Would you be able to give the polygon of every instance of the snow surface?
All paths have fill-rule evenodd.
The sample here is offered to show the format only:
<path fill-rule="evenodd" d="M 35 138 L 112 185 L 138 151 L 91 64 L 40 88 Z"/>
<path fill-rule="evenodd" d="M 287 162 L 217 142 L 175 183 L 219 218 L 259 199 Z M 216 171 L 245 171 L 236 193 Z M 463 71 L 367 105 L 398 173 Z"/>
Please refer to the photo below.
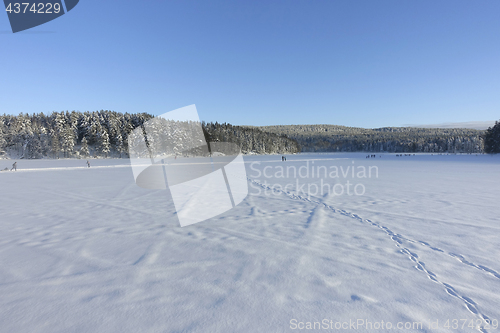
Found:
<path fill-rule="evenodd" d="M 234 209 L 204 222 L 180 228 L 168 190 L 144 190 L 135 185 L 128 160 L 90 160 L 92 167 L 87 169 L 85 160 L 18 160 L 18 172 L 0 172 L 1 197 L 0 208 L 0 332 L 264 332 L 329 331 L 480 332 L 466 325 L 482 321 L 483 331 L 494 332 L 500 329 L 486 328 L 483 319 L 500 320 L 500 156 L 472 155 L 422 155 L 397 157 L 393 154 L 384 154 L 368 159 L 362 154 L 302 154 L 290 156 L 283 163 L 280 156 L 245 156 L 250 195 Z M 365 178 L 349 175 L 338 177 L 280 177 L 280 167 L 299 168 L 307 165 L 340 168 L 377 166 L 379 177 Z M 363 184 L 364 195 L 340 195 L 297 191 L 297 181 L 315 190 L 314 185 Z M 305 324 L 325 321 L 332 327 L 307 331 Z M 397 323 L 422 322 L 422 328 L 395 329 Z M 393 330 L 372 327 L 383 321 L 392 325 Z M 12 167 L 13 160 L 0 160 L 0 169 Z M 362 321 L 371 322 L 372 326 L 351 326 Z M 335 329 L 336 322 L 345 329 Z"/>

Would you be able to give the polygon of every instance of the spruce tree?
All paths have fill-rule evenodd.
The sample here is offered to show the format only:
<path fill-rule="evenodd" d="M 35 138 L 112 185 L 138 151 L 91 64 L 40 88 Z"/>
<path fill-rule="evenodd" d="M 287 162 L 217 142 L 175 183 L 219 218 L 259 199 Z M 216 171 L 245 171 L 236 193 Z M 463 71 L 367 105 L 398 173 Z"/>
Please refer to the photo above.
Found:
<path fill-rule="evenodd" d="M 7 142 L 5 139 L 5 134 L 3 120 L 4 119 L 0 118 L 0 152 L 3 152 L 5 148 Z"/>
<path fill-rule="evenodd" d="M 87 145 L 87 140 L 84 136 L 81 142 L 81 145 L 80 152 L 82 156 L 87 157 L 90 155 L 89 150 L 88 143 Z"/>
<path fill-rule="evenodd" d="M 109 152 L 110 152 L 110 145 L 109 136 L 106 130 L 103 127 L 103 131 L 100 137 L 100 149 L 106 158 L 107 157 Z"/>
<path fill-rule="evenodd" d="M 36 159 L 41 158 L 43 157 L 42 148 L 41 142 L 39 134 L 33 134 L 27 141 L 25 152 L 25 157 L 31 159 Z"/>
<path fill-rule="evenodd" d="M 116 139 L 116 142 L 115 147 L 116 151 L 120 154 L 120 158 L 121 158 L 123 153 L 126 151 L 122 137 L 119 133 Z"/>
<path fill-rule="evenodd" d="M 61 142 L 62 147 L 65 157 L 70 157 L 73 152 L 74 144 L 75 146 L 75 141 L 76 139 L 74 130 L 68 125 L 66 125 L 63 130 L 61 134 L 62 144 Z"/>
<path fill-rule="evenodd" d="M 51 149 L 52 155 L 53 153 L 54 158 L 59 158 L 59 154 L 61 149 L 60 145 L 59 136 L 56 130 L 51 130 L 50 135 Z"/>

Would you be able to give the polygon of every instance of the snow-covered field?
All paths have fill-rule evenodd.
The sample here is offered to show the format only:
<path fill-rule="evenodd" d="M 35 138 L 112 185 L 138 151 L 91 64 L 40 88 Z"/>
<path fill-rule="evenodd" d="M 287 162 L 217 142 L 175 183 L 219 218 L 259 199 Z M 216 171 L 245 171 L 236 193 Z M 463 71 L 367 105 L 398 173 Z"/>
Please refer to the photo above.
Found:
<path fill-rule="evenodd" d="M 0 332 L 276 332 L 349 331 L 460 332 L 499 331 L 500 307 L 500 156 L 438 155 L 397 156 L 389 154 L 367 159 L 365 154 L 304 154 L 289 156 L 283 163 L 280 156 L 246 156 L 245 161 L 249 182 L 249 195 L 241 204 L 221 216 L 180 229 L 169 191 L 142 189 L 136 185 L 127 160 L 91 160 L 92 168 L 86 168 L 86 160 L 18 160 L 18 172 L 0 172 Z M 0 169 L 10 168 L 13 161 L 0 159 Z"/>

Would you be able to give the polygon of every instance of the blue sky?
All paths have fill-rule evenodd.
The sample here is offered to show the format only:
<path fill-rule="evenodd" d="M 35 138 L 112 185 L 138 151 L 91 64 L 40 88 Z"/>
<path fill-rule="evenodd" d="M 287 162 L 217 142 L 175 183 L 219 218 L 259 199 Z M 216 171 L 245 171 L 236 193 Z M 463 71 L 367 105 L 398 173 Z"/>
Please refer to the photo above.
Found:
<path fill-rule="evenodd" d="M 300 1 L 296 0 L 276 1 L 114 1 L 80 0 L 79 4 L 69 13 L 55 20 L 24 32 L 12 34 L 6 13 L 0 15 L 0 113 L 36 113 L 68 110 L 91 111 L 105 109 L 131 113 L 148 112 L 156 115 L 195 103 L 201 119 L 243 125 L 306 124 L 333 124 L 364 127 L 374 127 L 453 122 L 494 120 L 500 118 L 500 1 L 399 1 L 333 1 Z"/>

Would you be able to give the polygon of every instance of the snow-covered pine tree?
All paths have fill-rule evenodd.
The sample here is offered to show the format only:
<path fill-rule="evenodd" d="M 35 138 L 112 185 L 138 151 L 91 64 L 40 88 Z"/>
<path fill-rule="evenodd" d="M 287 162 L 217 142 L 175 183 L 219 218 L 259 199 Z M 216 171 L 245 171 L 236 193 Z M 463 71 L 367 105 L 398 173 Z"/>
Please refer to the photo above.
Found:
<path fill-rule="evenodd" d="M 87 140 L 84 136 L 81 142 L 80 154 L 84 157 L 89 157 L 90 155 L 89 148 L 87 142 Z"/>
<path fill-rule="evenodd" d="M 6 144 L 7 142 L 5 138 L 5 131 L 4 120 L 2 116 L 0 116 L 0 153 L 3 153 L 6 147 Z"/>
<path fill-rule="evenodd" d="M 61 149 L 59 138 L 59 135 L 55 129 L 52 129 L 50 132 L 50 139 L 51 151 L 53 158 L 59 158 L 59 156 Z"/>
<path fill-rule="evenodd" d="M 88 142 L 90 145 L 94 145 L 99 144 L 99 140 L 100 134 L 103 130 L 101 124 L 98 113 L 94 112 L 90 115 L 90 120 L 88 129 L 86 135 Z"/>
<path fill-rule="evenodd" d="M 61 135 L 61 146 L 65 157 L 69 157 L 72 155 L 76 139 L 74 129 L 68 125 L 66 125 L 63 129 Z"/>
<path fill-rule="evenodd" d="M 35 159 L 42 158 L 43 156 L 42 151 L 42 147 L 39 133 L 33 133 L 27 141 L 26 148 L 24 153 L 25 157 L 31 159 Z"/>
<path fill-rule="evenodd" d="M 115 147 L 116 151 L 120 154 L 120 158 L 122 158 L 123 152 L 124 154 L 126 150 L 125 149 L 124 142 L 122 138 L 121 134 L 118 134 L 116 140 Z"/>
<path fill-rule="evenodd" d="M 54 128 L 57 130 L 58 134 L 61 134 L 67 124 L 66 116 L 65 116 L 64 112 L 60 112 L 60 113 L 55 112 L 51 115 L 54 119 Z"/>
<path fill-rule="evenodd" d="M 33 138 L 33 130 L 31 120 L 28 114 L 24 115 L 22 114 L 17 119 L 17 123 L 18 132 L 17 139 L 18 143 L 21 148 L 20 150 L 21 156 L 29 158 L 27 153 L 27 149 L 28 145 Z"/>
<path fill-rule="evenodd" d="M 79 124 L 81 116 L 82 116 L 81 113 L 75 112 L 77 111 L 72 111 L 69 115 L 68 117 L 69 121 L 69 125 L 73 131 L 73 135 L 75 139 L 75 144 L 77 140 L 78 142 L 79 134 Z"/>
<path fill-rule="evenodd" d="M 40 135 L 40 139 L 41 151 L 42 157 L 45 156 L 49 156 L 50 154 L 50 137 L 49 132 L 46 127 L 42 124 L 39 131 Z"/>
<path fill-rule="evenodd" d="M 88 137 L 89 133 L 90 125 L 90 113 L 87 111 L 83 113 L 83 114 L 80 118 L 79 124 L 78 129 L 79 127 L 79 140 L 82 140 L 84 136 L 85 137 Z M 88 138 L 87 141 L 88 143 Z"/>
<path fill-rule="evenodd" d="M 106 130 L 103 127 L 102 132 L 99 138 L 99 145 L 101 153 L 104 154 L 104 157 L 108 157 L 108 155 L 110 151 L 110 145 L 109 136 Z"/>

